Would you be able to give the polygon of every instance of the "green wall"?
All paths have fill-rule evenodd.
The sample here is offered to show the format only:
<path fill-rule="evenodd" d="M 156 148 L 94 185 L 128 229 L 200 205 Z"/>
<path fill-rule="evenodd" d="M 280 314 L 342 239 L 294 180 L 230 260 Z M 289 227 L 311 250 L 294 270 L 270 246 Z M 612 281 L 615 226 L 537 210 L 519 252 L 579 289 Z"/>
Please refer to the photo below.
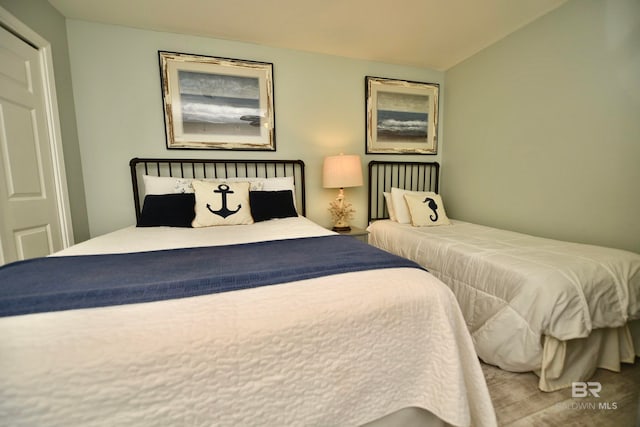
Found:
<path fill-rule="evenodd" d="M 328 203 L 337 196 L 337 190 L 322 189 L 321 170 L 324 156 L 342 153 L 362 155 L 363 170 L 367 162 L 376 156 L 365 156 L 365 89 L 364 80 L 366 75 L 439 83 L 443 82 L 444 72 L 393 65 L 215 39 L 141 30 L 67 19 L 67 25 L 73 84 L 91 235 L 98 235 L 135 223 L 128 162 L 134 156 L 245 158 L 277 158 L 302 159 L 307 165 L 307 217 L 325 226 L 331 225 Z M 164 120 L 157 50 L 179 52 L 269 62 L 274 63 L 274 89 L 277 151 L 273 153 L 208 150 L 166 150 Z M 357 212 L 352 224 L 361 227 L 366 225 L 366 187 L 345 189 L 347 198 L 353 203 Z M 440 155 L 419 157 L 423 159 L 438 160 Z M 417 156 L 393 156 L 398 159 Z"/>
<path fill-rule="evenodd" d="M 640 3 L 636 0 L 573 0 L 449 70 L 441 72 L 185 35 L 146 31 L 65 19 L 45 0 L 0 0 L 0 5 L 52 43 L 64 152 L 75 237 L 77 242 L 133 223 L 133 211 L 126 163 L 133 156 L 169 156 L 251 158 L 302 158 L 308 165 L 308 213 L 312 220 L 329 226 L 328 204 L 335 192 L 321 188 L 321 158 L 341 152 L 363 155 L 363 167 L 369 159 L 422 159 L 442 161 L 442 190 L 450 217 L 556 238 L 640 251 L 640 119 Z M 277 153 L 166 150 L 156 50 L 164 50 L 274 62 L 277 146 Z M 435 156 L 364 156 L 364 75 L 441 83 L 439 155 Z M 366 192 L 365 187 L 346 191 L 358 211 L 354 225 L 366 225 Z"/>
<path fill-rule="evenodd" d="M 89 238 L 89 231 L 83 178 L 78 137 L 77 132 L 75 110 L 73 99 L 72 86 L 65 18 L 45 0 L 0 0 L 0 5 L 51 44 L 60 123 L 65 166 L 74 236 L 75 241 L 79 242 Z"/>
<path fill-rule="evenodd" d="M 443 147 L 442 190 L 448 213 L 451 217 L 558 239 L 610 246 L 640 252 L 640 3 L 636 0 L 572 0 L 515 33 L 446 71 L 445 117 L 446 141 Z"/>

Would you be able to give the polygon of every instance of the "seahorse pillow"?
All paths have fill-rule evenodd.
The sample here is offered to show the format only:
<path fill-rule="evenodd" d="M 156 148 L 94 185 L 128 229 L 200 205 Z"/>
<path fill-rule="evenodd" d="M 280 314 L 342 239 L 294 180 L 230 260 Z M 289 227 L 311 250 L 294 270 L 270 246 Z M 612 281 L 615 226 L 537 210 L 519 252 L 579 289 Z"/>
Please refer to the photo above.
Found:
<path fill-rule="evenodd" d="M 441 197 L 437 194 L 429 194 L 425 195 L 415 194 L 405 194 L 404 197 L 410 212 L 411 222 L 412 226 L 430 226 L 449 225 L 450 223 L 445 211 Z"/>
<path fill-rule="evenodd" d="M 204 227 L 222 225 L 231 225 L 250 224 L 254 223 L 251 213 L 249 201 L 249 196 L 250 182 L 208 182 L 194 179 L 191 183 L 195 192 L 195 217 L 192 223 L 192 227 Z"/>
<path fill-rule="evenodd" d="M 425 192 L 413 191 L 392 187 L 391 190 L 391 197 L 393 208 L 394 214 L 397 222 L 404 224 L 407 224 L 411 222 L 411 216 L 408 208 L 407 203 L 404 197 L 405 194 L 424 195 L 425 197 L 429 195 L 434 195 L 437 193 L 431 192 Z"/>

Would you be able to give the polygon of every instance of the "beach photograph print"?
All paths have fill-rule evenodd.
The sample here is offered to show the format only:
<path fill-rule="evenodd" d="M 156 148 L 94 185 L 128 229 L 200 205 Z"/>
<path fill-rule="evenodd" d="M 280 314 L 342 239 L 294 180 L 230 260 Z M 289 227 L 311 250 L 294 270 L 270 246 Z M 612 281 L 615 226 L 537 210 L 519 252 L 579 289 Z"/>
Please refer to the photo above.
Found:
<path fill-rule="evenodd" d="M 167 148 L 188 149 L 265 150 L 275 151 L 275 118 L 273 106 L 273 65 L 269 63 L 159 51 L 165 118 L 165 126 L 167 141 Z"/>
<path fill-rule="evenodd" d="M 183 132 L 191 134 L 210 134 L 259 136 L 261 123 L 259 95 L 259 82 L 257 78 L 232 76 L 186 71 L 178 71 Z"/>
<path fill-rule="evenodd" d="M 376 127 L 377 141 L 382 142 L 392 142 L 427 143 L 428 129 L 429 97 L 424 95 L 417 95 L 379 91 L 377 95 L 377 116 Z"/>
<path fill-rule="evenodd" d="M 437 131 L 439 84 L 426 83 L 367 76 L 365 79 L 366 93 L 366 153 L 391 154 L 437 154 Z"/>

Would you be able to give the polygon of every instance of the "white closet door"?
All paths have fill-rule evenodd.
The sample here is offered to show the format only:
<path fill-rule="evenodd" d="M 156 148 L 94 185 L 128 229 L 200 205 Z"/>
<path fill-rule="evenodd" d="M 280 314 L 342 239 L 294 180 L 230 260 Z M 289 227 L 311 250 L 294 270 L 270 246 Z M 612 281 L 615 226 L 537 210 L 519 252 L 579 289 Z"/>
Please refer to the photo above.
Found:
<path fill-rule="evenodd" d="M 2 210 L 0 221 L 0 264 L 46 255 L 63 248 L 63 243 L 54 175 L 50 136 L 48 131 L 44 87 L 44 74 L 38 50 L 4 29 L 0 27 L 0 206 Z"/>

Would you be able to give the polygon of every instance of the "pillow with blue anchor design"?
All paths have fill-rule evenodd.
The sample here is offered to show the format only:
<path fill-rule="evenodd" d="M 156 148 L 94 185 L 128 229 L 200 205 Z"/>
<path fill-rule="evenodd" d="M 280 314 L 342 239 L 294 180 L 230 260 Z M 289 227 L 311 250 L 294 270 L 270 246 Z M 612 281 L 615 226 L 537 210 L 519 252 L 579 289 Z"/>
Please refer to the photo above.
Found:
<path fill-rule="evenodd" d="M 192 223 L 192 227 L 205 227 L 221 225 L 229 225 L 252 224 L 254 221 L 252 217 L 249 202 L 249 196 L 250 182 L 210 182 L 198 180 L 193 180 L 192 185 L 195 191 L 195 217 Z"/>
<path fill-rule="evenodd" d="M 405 194 L 404 196 L 410 212 L 411 220 L 411 224 L 414 226 L 432 226 L 447 225 L 451 224 L 446 214 L 442 200 L 440 195 L 436 194 L 425 195 L 409 194 Z"/>

